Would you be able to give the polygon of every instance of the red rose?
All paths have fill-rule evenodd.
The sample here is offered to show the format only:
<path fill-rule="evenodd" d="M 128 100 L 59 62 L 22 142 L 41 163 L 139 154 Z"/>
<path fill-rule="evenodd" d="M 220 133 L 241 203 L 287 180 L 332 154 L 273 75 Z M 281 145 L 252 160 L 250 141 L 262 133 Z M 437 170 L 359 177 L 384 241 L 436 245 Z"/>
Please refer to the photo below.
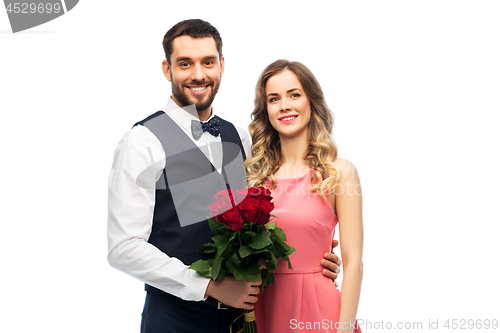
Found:
<path fill-rule="evenodd" d="M 265 213 L 261 211 L 258 217 L 254 223 L 258 225 L 264 225 L 268 223 L 270 218 L 270 215 Z"/>
<path fill-rule="evenodd" d="M 261 201 L 266 201 L 270 202 L 272 199 L 271 193 L 267 188 L 261 187 L 257 187 L 259 188 L 253 188 L 249 189 L 249 195 L 256 198 Z"/>
<path fill-rule="evenodd" d="M 226 188 L 226 190 L 222 190 L 218 192 L 218 193 L 214 195 L 214 198 L 218 199 L 217 200 L 229 198 L 229 192 Z"/>
<path fill-rule="evenodd" d="M 234 231 L 236 231 L 243 227 L 244 223 L 244 221 L 242 217 L 238 208 L 236 207 L 235 207 L 225 212 L 221 215 L 220 214 L 221 221 L 218 221 L 224 223 L 225 226 Z"/>
<path fill-rule="evenodd" d="M 219 200 L 217 201 L 209 204 L 210 214 L 213 217 L 218 221 L 221 222 L 219 215 L 220 215 L 229 210 L 233 207 L 229 200 Z"/>
<path fill-rule="evenodd" d="M 239 189 L 235 191 L 234 190 L 234 195 L 235 203 L 238 204 L 242 202 L 248 197 L 249 197 L 249 190 L 247 189 Z"/>
<path fill-rule="evenodd" d="M 274 204 L 270 202 L 266 201 L 260 201 L 259 204 L 259 208 L 266 214 L 270 214 L 270 213 L 274 208 Z"/>
<path fill-rule="evenodd" d="M 270 213 L 274 208 L 274 204 L 267 201 L 260 201 L 259 204 L 259 215 L 256 221 L 255 220 L 255 224 L 263 225 L 268 223 L 270 218 Z"/>
<path fill-rule="evenodd" d="M 248 195 L 253 197 L 257 196 L 260 192 L 259 188 L 258 188 L 253 187 L 248 189 Z"/>
<path fill-rule="evenodd" d="M 244 200 L 238 205 L 241 210 L 243 214 L 243 218 L 248 221 L 250 222 L 254 222 L 258 216 L 259 214 L 259 201 L 254 198 L 248 197 Z"/>
<path fill-rule="evenodd" d="M 231 202 L 234 195 L 234 191 L 232 190 L 223 190 L 214 195 L 214 199 L 215 197 L 217 201 L 222 200 Z"/>

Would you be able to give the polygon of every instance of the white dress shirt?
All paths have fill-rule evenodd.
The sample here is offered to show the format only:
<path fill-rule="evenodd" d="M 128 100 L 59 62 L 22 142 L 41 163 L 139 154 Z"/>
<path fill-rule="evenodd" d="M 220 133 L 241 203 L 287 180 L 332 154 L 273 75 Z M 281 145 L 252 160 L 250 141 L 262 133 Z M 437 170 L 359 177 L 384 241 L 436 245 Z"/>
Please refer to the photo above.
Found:
<path fill-rule="evenodd" d="M 124 135 L 115 151 L 114 159 L 108 182 L 108 260 L 110 265 L 156 288 L 186 300 L 198 301 L 206 299 L 205 293 L 210 279 L 203 277 L 176 258 L 167 255 L 147 242 L 151 233 L 155 200 L 155 184 L 160 177 L 165 166 L 166 159 L 164 150 L 158 138 L 144 126 L 135 126 Z M 216 147 L 220 145 L 222 139 L 205 132 L 198 141 L 193 139 L 191 132 L 191 120 L 199 120 L 196 115 L 177 106 L 170 98 L 163 111 L 188 135 L 220 172 L 222 161 L 222 151 L 218 152 Z M 246 131 L 235 125 L 247 157 L 250 151 L 250 140 Z M 155 180 L 151 177 L 138 179 L 139 174 L 154 164 Z"/>

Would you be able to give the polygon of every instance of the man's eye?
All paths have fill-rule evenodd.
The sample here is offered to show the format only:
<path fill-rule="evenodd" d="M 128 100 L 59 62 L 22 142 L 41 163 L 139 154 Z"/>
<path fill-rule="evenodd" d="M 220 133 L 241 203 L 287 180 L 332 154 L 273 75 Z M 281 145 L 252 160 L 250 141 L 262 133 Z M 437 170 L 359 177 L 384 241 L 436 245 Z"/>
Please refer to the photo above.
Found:
<path fill-rule="evenodd" d="M 187 63 L 180 63 L 179 66 L 182 67 L 186 67 L 190 65 Z"/>
<path fill-rule="evenodd" d="M 213 65 L 215 63 L 212 61 L 206 61 L 205 64 L 207 66 Z"/>

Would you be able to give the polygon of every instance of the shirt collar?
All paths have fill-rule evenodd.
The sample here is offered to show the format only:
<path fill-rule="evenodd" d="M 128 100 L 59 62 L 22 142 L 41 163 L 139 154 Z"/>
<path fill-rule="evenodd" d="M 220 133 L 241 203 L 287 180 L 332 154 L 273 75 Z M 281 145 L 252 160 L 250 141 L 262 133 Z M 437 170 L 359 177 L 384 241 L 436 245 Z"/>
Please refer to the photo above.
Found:
<path fill-rule="evenodd" d="M 162 110 L 166 113 L 172 118 L 180 125 L 186 129 L 190 131 L 191 127 L 191 120 L 200 121 L 196 110 L 194 105 L 187 106 L 182 108 L 177 105 L 170 97 L 167 103 Z M 208 122 L 214 116 L 213 107 L 212 108 L 212 112 L 209 118 L 203 122 Z"/>

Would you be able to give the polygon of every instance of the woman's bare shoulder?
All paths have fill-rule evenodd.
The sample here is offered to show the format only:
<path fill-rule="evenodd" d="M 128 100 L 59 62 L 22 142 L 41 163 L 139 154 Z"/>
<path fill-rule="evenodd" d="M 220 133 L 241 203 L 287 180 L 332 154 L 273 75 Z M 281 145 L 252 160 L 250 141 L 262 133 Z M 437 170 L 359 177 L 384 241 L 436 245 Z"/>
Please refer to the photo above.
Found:
<path fill-rule="evenodd" d="M 354 176 L 358 177 L 358 173 L 356 168 L 354 164 L 348 160 L 340 158 L 337 158 L 334 162 L 334 164 L 337 168 L 340 175 L 341 176 Z"/>

